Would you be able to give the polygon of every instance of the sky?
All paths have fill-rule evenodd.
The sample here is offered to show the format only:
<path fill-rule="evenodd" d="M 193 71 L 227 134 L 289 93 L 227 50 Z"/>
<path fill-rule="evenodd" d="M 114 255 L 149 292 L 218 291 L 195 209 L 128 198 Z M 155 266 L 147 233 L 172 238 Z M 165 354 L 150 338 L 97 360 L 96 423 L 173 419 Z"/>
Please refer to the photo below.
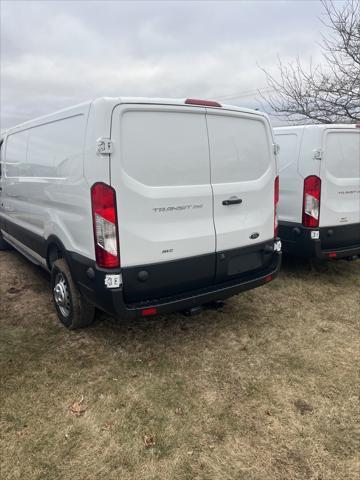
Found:
<path fill-rule="evenodd" d="M 304 63 L 321 61 L 320 48 L 323 8 L 319 0 L 179 1 L 101 1 L 79 0 L 56 1 L 52 0 L 32 1 L 0 0 L 1 27 L 0 36 L 0 129 L 100 96 L 141 96 L 218 99 L 226 103 L 255 108 L 260 106 L 258 90 L 268 94 L 265 76 L 260 67 L 276 75 L 278 56 L 284 61 L 294 61 L 298 55 Z"/>

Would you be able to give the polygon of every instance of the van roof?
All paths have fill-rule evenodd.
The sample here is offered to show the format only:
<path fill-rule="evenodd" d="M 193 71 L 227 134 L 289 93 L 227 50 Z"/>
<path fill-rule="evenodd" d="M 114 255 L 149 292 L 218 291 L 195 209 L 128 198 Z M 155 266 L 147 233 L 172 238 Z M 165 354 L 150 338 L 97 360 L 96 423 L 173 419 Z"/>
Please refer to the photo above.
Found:
<path fill-rule="evenodd" d="M 351 123 L 345 124 L 318 124 L 296 125 L 290 125 L 286 126 L 274 127 L 274 131 L 281 131 L 305 129 L 311 129 L 322 130 L 331 128 L 342 129 L 356 128 L 359 124 L 360 123 Z"/>
<path fill-rule="evenodd" d="M 179 99 L 167 98 L 135 97 L 100 97 L 95 99 L 47 114 L 10 127 L 1 131 L 1 136 L 2 136 L 16 129 L 29 127 L 35 124 L 47 121 L 55 120 L 65 114 L 74 115 L 89 108 L 92 104 L 100 106 L 103 109 L 112 109 L 115 105 L 124 103 L 143 104 L 166 105 L 173 105 L 194 107 L 198 106 L 204 108 L 213 108 L 221 110 L 230 110 L 244 113 L 248 113 L 268 118 L 268 114 L 257 110 L 231 105 L 221 103 L 221 107 L 217 107 L 208 105 L 187 104 L 184 102 L 188 99 L 183 98 Z"/>

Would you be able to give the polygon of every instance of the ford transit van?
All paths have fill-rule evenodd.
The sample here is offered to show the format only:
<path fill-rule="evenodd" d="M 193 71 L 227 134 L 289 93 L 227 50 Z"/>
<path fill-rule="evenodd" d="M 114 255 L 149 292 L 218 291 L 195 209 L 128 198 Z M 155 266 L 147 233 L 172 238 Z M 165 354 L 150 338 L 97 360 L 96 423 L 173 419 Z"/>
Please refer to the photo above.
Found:
<path fill-rule="evenodd" d="M 282 240 L 284 252 L 298 256 L 321 259 L 341 258 L 356 259 L 360 254 L 360 130 L 359 125 L 325 124 L 274 128 L 276 140 L 280 147 L 279 158 L 280 184 L 279 219 L 279 234 Z"/>
<path fill-rule="evenodd" d="M 132 98 L 102 98 L 8 129 L 3 136 L 1 150 L 0 205 L 0 248 L 10 244 L 35 263 L 50 271 L 55 308 L 62 323 L 69 328 L 84 327 L 92 322 L 95 306 L 115 316 L 143 317 L 175 311 L 193 311 L 272 280 L 278 273 L 281 256 L 281 245 L 277 238 L 277 215 L 278 185 L 276 158 L 271 128 L 267 116 L 261 113 L 210 101 Z"/>

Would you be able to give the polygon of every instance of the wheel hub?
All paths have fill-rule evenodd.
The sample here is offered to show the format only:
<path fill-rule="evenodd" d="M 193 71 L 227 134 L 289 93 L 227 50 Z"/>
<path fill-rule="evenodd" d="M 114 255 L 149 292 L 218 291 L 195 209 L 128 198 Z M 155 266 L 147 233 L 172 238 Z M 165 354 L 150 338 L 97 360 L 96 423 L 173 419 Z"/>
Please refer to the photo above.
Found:
<path fill-rule="evenodd" d="M 71 310 L 71 303 L 68 286 L 66 280 L 62 274 L 58 274 L 56 278 L 55 286 L 53 291 L 54 293 L 54 298 L 55 302 L 59 309 L 61 313 L 64 317 L 69 317 Z"/>

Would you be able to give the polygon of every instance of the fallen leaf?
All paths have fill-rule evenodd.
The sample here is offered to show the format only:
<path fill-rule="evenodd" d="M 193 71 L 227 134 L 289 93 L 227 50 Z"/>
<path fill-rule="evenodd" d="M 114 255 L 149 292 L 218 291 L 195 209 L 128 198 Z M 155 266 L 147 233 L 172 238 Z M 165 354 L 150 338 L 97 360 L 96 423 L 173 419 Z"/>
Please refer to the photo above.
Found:
<path fill-rule="evenodd" d="M 183 415 L 183 413 L 184 413 L 182 408 L 181 407 L 177 407 L 175 410 L 175 414 L 178 415 Z"/>
<path fill-rule="evenodd" d="M 149 448 L 155 446 L 156 442 L 156 438 L 155 435 L 145 435 L 144 438 L 144 442 L 145 448 Z"/>
<path fill-rule="evenodd" d="M 82 396 L 79 402 L 74 402 L 69 406 L 69 410 L 72 415 L 76 416 L 80 416 L 84 414 L 87 408 L 87 406 L 83 405 L 84 397 Z"/>
<path fill-rule="evenodd" d="M 270 410 L 266 410 L 265 412 L 268 416 L 272 416 L 272 412 Z"/>

